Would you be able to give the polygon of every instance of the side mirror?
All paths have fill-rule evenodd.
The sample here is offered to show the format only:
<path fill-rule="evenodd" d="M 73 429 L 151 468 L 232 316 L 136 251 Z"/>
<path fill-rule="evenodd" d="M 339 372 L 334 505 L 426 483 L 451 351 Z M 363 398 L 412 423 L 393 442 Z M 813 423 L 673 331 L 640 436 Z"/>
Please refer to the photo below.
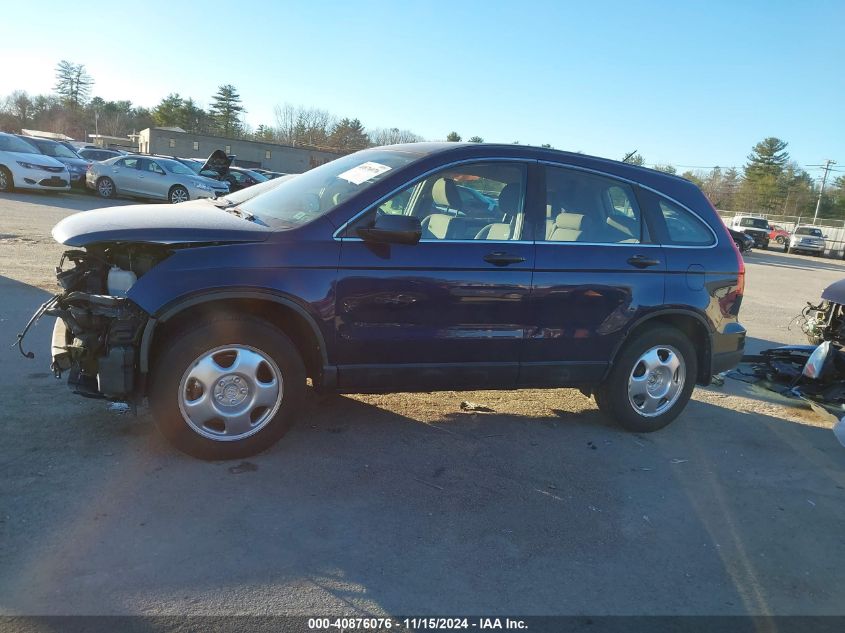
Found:
<path fill-rule="evenodd" d="M 421 225 L 419 218 L 412 216 L 383 214 L 385 215 L 377 215 L 374 225 L 370 227 L 361 227 L 356 231 L 363 240 L 378 243 L 416 244 L 420 241 L 422 232 Z"/>

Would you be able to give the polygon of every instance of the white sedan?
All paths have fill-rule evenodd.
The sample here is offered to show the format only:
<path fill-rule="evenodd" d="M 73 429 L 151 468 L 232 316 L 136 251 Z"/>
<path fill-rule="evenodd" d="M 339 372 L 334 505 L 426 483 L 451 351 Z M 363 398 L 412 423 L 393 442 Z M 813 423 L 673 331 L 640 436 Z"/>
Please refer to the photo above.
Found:
<path fill-rule="evenodd" d="M 0 192 L 7 192 L 16 189 L 32 189 L 62 191 L 70 191 L 70 177 L 67 167 L 57 160 L 40 152 L 37 148 L 22 139 L 10 134 L 0 133 Z"/>

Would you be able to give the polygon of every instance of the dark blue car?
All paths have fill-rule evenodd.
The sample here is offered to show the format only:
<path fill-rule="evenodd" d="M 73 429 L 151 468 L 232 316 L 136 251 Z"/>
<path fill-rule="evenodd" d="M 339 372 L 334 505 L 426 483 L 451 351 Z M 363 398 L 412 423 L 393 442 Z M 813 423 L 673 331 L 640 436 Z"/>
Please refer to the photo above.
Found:
<path fill-rule="evenodd" d="M 243 201 L 199 200 L 179 205 L 140 205 L 80 213 L 63 220 L 53 230 L 54 239 L 75 249 L 67 252 L 57 279 L 64 290 L 44 310 L 57 318 L 53 341 L 53 371 L 68 371 L 71 388 L 83 395 L 138 402 L 147 396 L 159 428 L 180 450 L 202 458 L 223 459 L 251 455 L 275 443 L 295 420 L 309 377 L 315 389 L 348 392 L 575 387 L 595 397 L 600 409 L 627 429 L 645 433 L 665 426 L 683 410 L 695 384 L 708 384 L 712 375 L 735 366 L 743 352 L 745 331 L 737 319 L 744 286 L 744 266 L 728 232 L 700 190 L 688 180 L 627 164 L 576 154 L 512 145 L 438 143 L 401 145 L 361 151 L 326 164 Z"/>

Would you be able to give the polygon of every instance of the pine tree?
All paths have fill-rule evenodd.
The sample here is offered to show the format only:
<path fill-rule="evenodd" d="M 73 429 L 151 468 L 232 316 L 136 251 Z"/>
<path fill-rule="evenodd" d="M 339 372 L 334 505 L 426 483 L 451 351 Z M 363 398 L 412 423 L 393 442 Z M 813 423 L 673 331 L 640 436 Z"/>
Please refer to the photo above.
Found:
<path fill-rule="evenodd" d="M 229 84 L 219 86 L 217 93 L 212 98 L 210 109 L 211 117 L 218 132 L 227 137 L 235 136 L 240 132 L 242 127 L 240 119 L 245 110 L 241 102 L 241 98 L 234 86 Z"/>
<path fill-rule="evenodd" d="M 333 126 L 329 138 L 330 145 L 334 148 L 348 150 L 353 150 L 366 148 L 369 144 L 369 139 L 359 119 L 355 119 L 343 118 Z"/>
<path fill-rule="evenodd" d="M 457 132 L 453 131 L 447 135 L 446 140 L 448 142 L 459 142 L 463 139 L 462 138 Z"/>
<path fill-rule="evenodd" d="M 81 64 L 74 64 L 66 60 L 61 60 L 56 68 L 56 84 L 54 88 L 56 92 L 66 104 L 74 108 L 84 104 L 89 96 L 94 82 L 85 70 L 85 66 Z"/>

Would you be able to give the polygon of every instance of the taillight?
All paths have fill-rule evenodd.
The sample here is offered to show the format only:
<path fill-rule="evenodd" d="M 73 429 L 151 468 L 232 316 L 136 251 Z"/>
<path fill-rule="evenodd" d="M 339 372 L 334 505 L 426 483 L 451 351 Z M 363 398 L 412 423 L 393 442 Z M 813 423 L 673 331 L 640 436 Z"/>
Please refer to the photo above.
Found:
<path fill-rule="evenodd" d="M 741 298 L 744 294 L 745 280 L 745 264 L 742 256 L 735 244 L 730 240 L 736 254 L 738 266 L 738 277 L 736 295 Z"/>

